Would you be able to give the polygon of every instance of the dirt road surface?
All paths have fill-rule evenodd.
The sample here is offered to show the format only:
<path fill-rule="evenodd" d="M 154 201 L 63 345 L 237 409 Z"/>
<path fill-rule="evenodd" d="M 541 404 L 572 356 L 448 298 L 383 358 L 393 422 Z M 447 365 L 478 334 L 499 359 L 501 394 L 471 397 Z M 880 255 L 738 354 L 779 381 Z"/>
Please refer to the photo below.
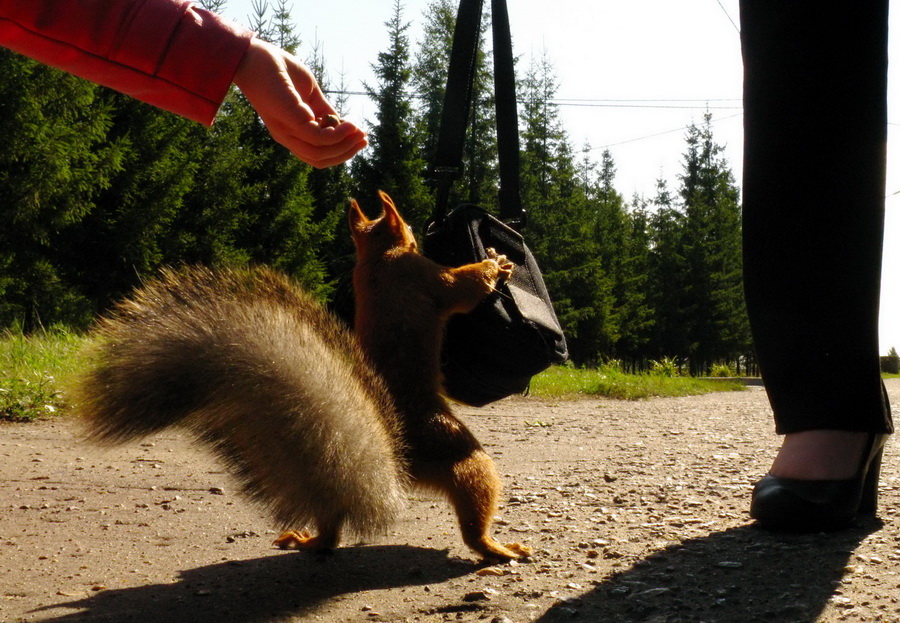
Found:
<path fill-rule="evenodd" d="M 30 424 L 0 425 L 0 621 L 247 623 L 283 621 L 413 622 L 474 621 L 508 623 L 577 621 L 663 623 L 900 621 L 900 450 L 889 444 L 882 470 L 880 519 L 835 534 L 802 536 L 766 533 L 755 527 L 747 514 L 751 486 L 767 469 L 778 443 L 763 390 L 753 387 L 747 391 L 697 397 L 626 402 L 601 399 L 555 402 L 517 397 L 484 409 L 458 409 L 495 459 L 505 482 L 504 502 L 495 530 L 501 540 L 526 542 L 536 552 L 529 562 L 484 568 L 463 545 L 450 509 L 442 500 L 414 496 L 393 531 L 372 543 L 352 543 L 328 556 L 274 550 L 270 544 L 276 535 L 269 520 L 239 496 L 229 475 L 185 434 L 172 432 L 108 451 L 80 441 L 77 423 L 66 417 Z M 887 382 L 894 404 L 900 404 L 900 381 Z"/>

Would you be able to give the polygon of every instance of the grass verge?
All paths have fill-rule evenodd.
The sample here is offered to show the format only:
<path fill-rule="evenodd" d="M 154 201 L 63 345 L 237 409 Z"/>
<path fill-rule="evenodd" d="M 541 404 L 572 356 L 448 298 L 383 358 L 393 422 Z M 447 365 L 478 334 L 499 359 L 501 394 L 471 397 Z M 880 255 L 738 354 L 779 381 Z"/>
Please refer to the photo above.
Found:
<path fill-rule="evenodd" d="M 574 398 L 580 396 L 601 396 L 618 399 L 636 400 L 654 397 L 672 397 L 704 394 L 719 391 L 737 391 L 747 389 L 743 382 L 731 379 L 706 379 L 650 373 L 642 374 L 627 374 L 616 366 L 607 366 L 596 369 L 584 369 L 565 366 L 555 366 L 541 373 L 532 380 L 530 394 L 537 397 L 556 398 Z"/>
<path fill-rule="evenodd" d="M 54 328 L 43 332 L 25 336 L 18 330 L 6 330 L 0 333 L 0 420 L 15 421 L 27 421 L 54 414 L 64 407 L 65 401 L 59 389 L 59 380 L 72 372 L 76 365 L 76 353 L 84 342 L 84 338 L 66 330 Z"/>
<path fill-rule="evenodd" d="M 77 364 L 76 354 L 87 338 L 66 330 L 57 328 L 27 336 L 16 330 L 0 331 L 0 420 L 15 421 L 26 421 L 55 414 L 65 407 L 65 397 L 61 394 L 59 381 L 76 370 Z M 553 367 L 535 377 L 531 383 L 530 394 L 536 397 L 558 399 L 569 399 L 586 396 L 603 396 L 617 399 L 634 400 L 663 396 L 683 396 L 703 394 L 718 391 L 736 391 L 745 389 L 744 383 L 731 379 L 703 379 L 655 373 L 627 374 L 614 364 L 596 369 L 583 369 L 566 366 Z"/>
<path fill-rule="evenodd" d="M 0 420 L 13 421 L 26 421 L 53 415 L 65 408 L 65 397 L 60 390 L 60 381 L 77 370 L 76 354 L 86 340 L 84 336 L 57 328 L 27 336 L 16 330 L 7 330 L 0 333 Z M 533 379 L 530 392 L 532 396 L 557 399 L 576 398 L 580 396 L 604 396 L 613 398 L 633 400 L 659 396 L 684 396 L 708 393 L 714 391 L 732 391 L 744 389 L 743 384 L 737 381 L 701 379 L 660 374 L 626 374 L 614 365 L 596 369 L 581 369 L 565 366 L 551 368 Z"/>

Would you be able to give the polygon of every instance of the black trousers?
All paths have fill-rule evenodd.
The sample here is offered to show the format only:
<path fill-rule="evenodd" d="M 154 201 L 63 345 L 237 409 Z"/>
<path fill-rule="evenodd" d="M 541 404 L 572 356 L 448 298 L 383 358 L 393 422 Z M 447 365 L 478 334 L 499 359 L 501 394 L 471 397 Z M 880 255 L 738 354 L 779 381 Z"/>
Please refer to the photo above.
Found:
<path fill-rule="evenodd" d="M 887 0 L 742 0 L 740 9 L 744 66 L 745 147 L 743 193 L 745 291 L 755 347 L 779 434 L 817 429 L 892 432 L 891 417 L 879 370 L 878 316 L 884 219 L 887 105 Z"/>

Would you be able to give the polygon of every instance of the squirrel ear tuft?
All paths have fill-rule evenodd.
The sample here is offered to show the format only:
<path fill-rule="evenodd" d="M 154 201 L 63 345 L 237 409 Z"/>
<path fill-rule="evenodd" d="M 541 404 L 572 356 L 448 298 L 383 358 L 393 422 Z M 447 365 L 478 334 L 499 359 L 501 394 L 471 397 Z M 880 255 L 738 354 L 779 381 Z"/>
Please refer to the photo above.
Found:
<path fill-rule="evenodd" d="M 405 224 L 394 202 L 388 194 L 379 190 L 378 193 L 381 199 L 384 217 L 390 222 L 393 228 L 405 228 Z"/>
<path fill-rule="evenodd" d="M 351 199 L 350 203 L 350 207 L 348 211 L 348 219 L 351 232 L 357 233 L 361 233 L 367 229 L 370 224 L 369 220 L 362 211 L 358 203 L 355 199 Z"/>

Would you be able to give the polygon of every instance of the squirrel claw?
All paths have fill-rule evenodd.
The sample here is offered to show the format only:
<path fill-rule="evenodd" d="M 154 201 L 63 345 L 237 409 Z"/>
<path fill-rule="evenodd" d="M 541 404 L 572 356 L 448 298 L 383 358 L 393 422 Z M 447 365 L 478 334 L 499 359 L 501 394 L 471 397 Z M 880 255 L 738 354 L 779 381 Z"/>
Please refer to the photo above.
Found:
<path fill-rule="evenodd" d="M 480 553 L 486 561 L 494 561 L 507 562 L 511 560 L 519 560 L 532 557 L 532 548 L 518 543 L 501 544 L 488 537 L 481 547 L 473 548 Z"/>
<path fill-rule="evenodd" d="M 504 560 L 519 560 L 532 557 L 532 548 L 518 543 L 507 543 L 502 545 L 502 548 L 507 551 L 504 554 Z M 512 553 L 514 556 L 508 556 L 508 553 Z"/>
<path fill-rule="evenodd" d="M 290 530 L 281 534 L 278 538 L 273 541 L 273 545 L 280 549 L 289 550 L 308 549 L 316 547 L 316 538 L 309 532 L 305 530 L 300 531 Z"/>
<path fill-rule="evenodd" d="M 496 249 L 492 247 L 485 249 L 488 258 L 494 260 L 498 265 L 500 269 L 500 274 L 507 278 L 511 276 L 513 269 L 515 265 L 505 255 L 497 253 Z"/>
<path fill-rule="evenodd" d="M 504 546 L 510 550 L 517 554 L 519 558 L 527 558 L 531 557 L 532 553 L 532 548 L 528 546 L 517 543 L 508 543 Z"/>

